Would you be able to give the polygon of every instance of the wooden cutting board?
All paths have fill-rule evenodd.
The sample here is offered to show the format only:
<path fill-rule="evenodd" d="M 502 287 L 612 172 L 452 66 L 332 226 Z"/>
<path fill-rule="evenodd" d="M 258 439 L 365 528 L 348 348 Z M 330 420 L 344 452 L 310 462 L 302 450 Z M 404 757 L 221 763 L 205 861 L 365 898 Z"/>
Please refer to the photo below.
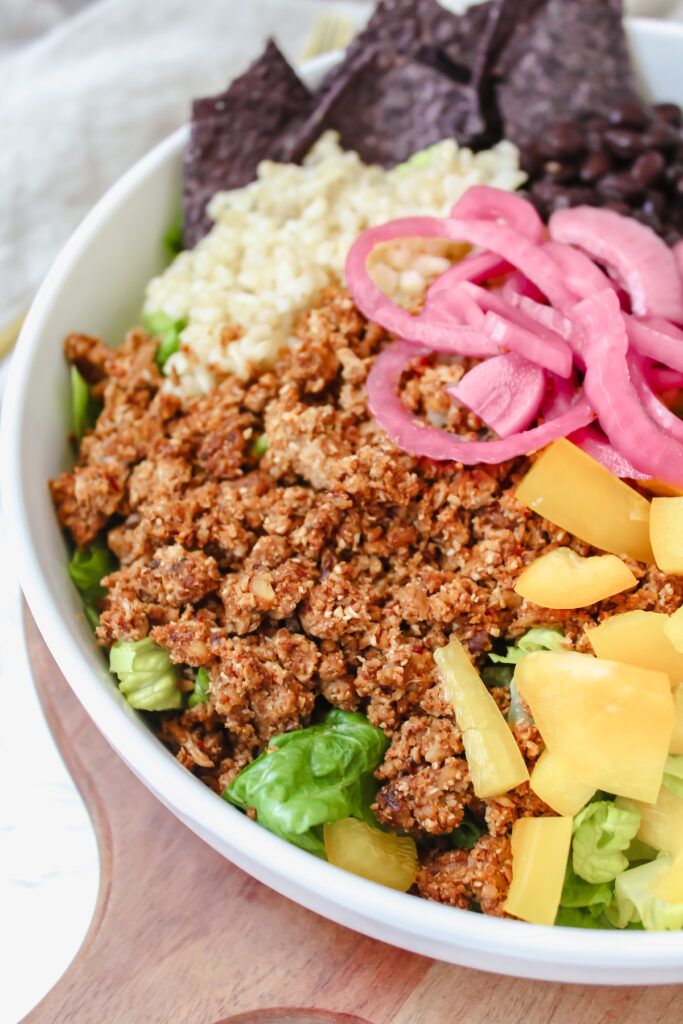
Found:
<path fill-rule="evenodd" d="M 636 988 L 576 986 L 520 980 L 461 968 L 414 955 L 362 936 L 326 920 L 275 893 L 236 868 L 187 829 L 147 791 L 105 741 L 77 701 L 46 648 L 27 609 L 24 622 L 29 658 L 41 702 L 53 735 L 88 808 L 98 838 L 101 863 L 100 892 L 92 924 L 78 954 L 60 981 L 25 1019 L 32 1024 L 228 1024 L 309 1022 L 391 1024 L 660 1024 L 683 1022 L 683 988 L 675 986 Z M 309 1008 L 302 1015 L 290 1008 Z"/>

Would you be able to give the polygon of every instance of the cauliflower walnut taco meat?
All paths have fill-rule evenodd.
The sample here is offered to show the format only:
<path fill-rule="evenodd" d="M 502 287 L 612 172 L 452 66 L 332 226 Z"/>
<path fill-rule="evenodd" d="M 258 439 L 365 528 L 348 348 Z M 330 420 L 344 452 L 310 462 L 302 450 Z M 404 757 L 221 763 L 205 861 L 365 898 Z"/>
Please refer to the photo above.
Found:
<path fill-rule="evenodd" d="M 550 611 L 524 601 L 512 589 L 524 565 L 562 543 L 585 555 L 590 548 L 518 504 L 513 494 L 529 460 L 468 468 L 416 458 L 393 446 L 366 410 L 365 381 L 374 358 L 390 339 L 360 315 L 344 290 L 331 290 L 299 321 L 296 343 L 276 367 L 241 379 L 226 376 L 208 395 L 185 401 L 163 389 L 155 358 L 157 342 L 139 328 L 130 332 L 120 350 L 108 350 L 96 339 L 71 335 L 66 352 L 104 406 L 94 429 L 84 437 L 77 465 L 50 485 L 61 521 L 81 547 L 103 531 L 121 566 L 109 576 L 96 638 L 103 645 L 150 636 L 178 665 L 205 669 L 210 680 L 208 701 L 158 717 L 158 732 L 182 763 L 219 792 L 279 734 L 308 725 L 319 697 L 342 710 L 360 710 L 391 739 L 376 775 L 380 785 L 373 810 L 380 823 L 418 839 L 421 863 L 416 887 L 428 898 L 501 916 L 511 874 L 510 831 L 517 817 L 554 814 L 525 784 L 502 796 L 481 800 L 474 795 L 459 729 L 438 678 L 433 653 L 455 631 L 477 661 L 498 641 L 512 641 L 534 625 L 560 625 L 568 646 L 588 650 L 584 627 L 617 610 L 643 608 L 671 613 L 683 602 L 683 582 L 631 561 L 638 588 L 581 611 Z M 403 378 L 402 397 L 409 409 L 470 438 L 482 436 L 482 423 L 443 393 L 467 367 L 420 357 Z M 543 748 L 535 726 L 524 720 L 510 725 L 526 764 L 532 767 Z M 484 832 L 470 850 L 453 850 L 446 839 L 467 817 Z M 508 688 L 491 689 L 504 713 L 510 700 Z"/>

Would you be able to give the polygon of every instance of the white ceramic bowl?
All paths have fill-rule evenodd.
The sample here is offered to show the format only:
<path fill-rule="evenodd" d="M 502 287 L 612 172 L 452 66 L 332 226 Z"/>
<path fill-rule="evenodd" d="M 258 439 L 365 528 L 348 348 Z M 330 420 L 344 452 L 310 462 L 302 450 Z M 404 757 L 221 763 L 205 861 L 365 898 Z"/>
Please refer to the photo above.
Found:
<path fill-rule="evenodd" d="M 139 778 L 182 821 L 227 858 L 263 882 L 314 911 L 371 936 L 430 957 L 491 971 L 550 980 L 617 984 L 683 982 L 683 933 L 610 932 L 542 927 L 462 911 L 395 892 L 335 868 L 272 835 L 215 795 L 177 762 L 122 699 L 83 620 L 79 599 L 66 573 L 67 553 L 45 482 L 69 465 L 70 453 L 65 439 L 69 426 L 69 379 L 62 352 L 63 337 L 72 330 L 99 334 L 113 343 L 137 318 L 146 281 L 163 266 L 161 239 L 177 200 L 182 150 L 188 134 L 184 128 L 166 140 L 128 172 L 87 216 L 54 263 L 31 308 L 15 353 L 5 396 L 2 425 L 2 499 L 8 527 L 20 564 L 21 585 L 39 628 L 62 671 L 95 723 Z M 683 60 L 683 28 L 639 20 L 628 27 L 645 92 L 650 98 L 683 102 L 679 69 Z M 306 68 L 311 81 L 331 63 L 326 59 Z"/>

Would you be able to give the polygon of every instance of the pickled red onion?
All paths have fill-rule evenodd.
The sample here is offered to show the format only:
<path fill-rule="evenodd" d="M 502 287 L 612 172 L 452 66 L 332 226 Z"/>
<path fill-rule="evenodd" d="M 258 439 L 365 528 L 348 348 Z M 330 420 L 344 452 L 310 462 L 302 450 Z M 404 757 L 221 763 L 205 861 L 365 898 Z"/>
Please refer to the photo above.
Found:
<path fill-rule="evenodd" d="M 653 476 L 667 483 L 678 484 L 683 483 L 683 446 L 671 435 L 658 427 L 643 408 L 630 377 L 627 360 L 628 338 L 618 299 L 613 291 L 604 290 L 584 300 L 575 307 L 574 314 L 590 341 L 586 348 L 586 371 L 583 386 L 586 397 L 597 414 L 602 428 L 610 441 L 639 471 Z"/>
<path fill-rule="evenodd" d="M 567 412 L 540 425 L 500 440 L 482 441 L 469 441 L 447 431 L 428 426 L 408 411 L 400 400 L 398 390 L 401 374 L 412 359 L 429 354 L 428 350 L 420 349 L 400 339 L 383 350 L 376 359 L 367 378 L 368 407 L 378 424 L 398 447 L 417 456 L 425 456 L 438 461 L 455 461 L 468 465 L 479 463 L 496 464 L 536 450 L 557 439 L 587 424 L 593 417 L 593 413 L 585 397 L 581 396 Z"/>
<path fill-rule="evenodd" d="M 447 393 L 472 411 L 490 428 L 503 438 L 527 428 L 537 416 L 544 397 L 546 386 L 545 373 L 538 366 L 513 351 L 503 355 L 495 356 L 481 362 L 466 373 L 459 383 L 446 389 Z"/>
<path fill-rule="evenodd" d="M 554 211 L 549 220 L 549 233 L 552 240 L 576 246 L 610 268 L 630 296 L 633 312 L 639 315 L 662 316 L 673 321 L 683 322 L 683 285 L 674 253 L 652 229 L 631 218 L 624 217 L 608 209 L 578 206 L 574 208 Z"/>

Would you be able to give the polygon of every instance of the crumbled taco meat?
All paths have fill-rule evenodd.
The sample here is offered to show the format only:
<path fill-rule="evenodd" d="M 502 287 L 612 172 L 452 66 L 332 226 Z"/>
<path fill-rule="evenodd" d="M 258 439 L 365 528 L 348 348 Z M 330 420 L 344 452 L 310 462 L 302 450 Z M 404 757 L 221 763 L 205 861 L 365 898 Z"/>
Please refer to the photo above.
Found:
<path fill-rule="evenodd" d="M 670 612 L 683 603 L 683 582 L 626 559 L 639 581 L 637 588 L 582 611 L 548 611 L 521 599 L 512 589 L 523 566 L 561 543 L 587 554 L 589 547 L 520 505 L 513 494 L 529 460 L 466 468 L 413 457 L 397 449 L 377 427 L 367 411 L 364 383 L 373 359 L 389 339 L 355 309 L 345 290 L 329 290 L 298 324 L 296 342 L 274 370 L 223 379 L 208 396 L 182 401 L 165 388 L 154 360 L 157 342 L 141 330 L 131 331 L 120 350 L 105 349 L 97 340 L 73 335 L 66 353 L 105 404 L 95 427 L 83 440 L 77 466 L 51 483 L 60 520 L 82 547 L 104 528 L 121 567 L 109 576 L 97 637 L 102 645 L 150 636 L 180 665 L 207 669 L 211 697 L 189 710 L 159 716 L 158 734 L 208 785 L 219 791 L 279 733 L 307 725 L 319 697 L 344 710 L 362 710 L 392 741 L 379 769 L 375 813 L 381 822 L 418 838 L 422 862 L 416 888 L 427 898 L 500 915 L 511 872 L 509 833 L 518 816 L 553 814 L 524 784 L 506 795 L 482 801 L 474 796 L 458 728 L 438 677 L 432 653 L 455 633 L 479 662 L 497 641 L 512 642 L 532 626 L 558 624 L 576 650 L 588 650 L 585 629 L 611 612 L 639 608 Z M 447 398 L 443 387 L 467 368 L 419 357 L 403 382 L 403 400 L 416 413 L 471 438 L 483 435 L 481 422 Z M 447 849 L 446 837 L 469 815 L 485 832 L 470 851 Z M 542 750 L 536 727 L 521 721 L 510 727 L 530 768 Z M 491 691 L 504 712 L 510 699 L 505 688 Z M 254 442 L 265 434 L 268 449 L 259 460 Z"/>

